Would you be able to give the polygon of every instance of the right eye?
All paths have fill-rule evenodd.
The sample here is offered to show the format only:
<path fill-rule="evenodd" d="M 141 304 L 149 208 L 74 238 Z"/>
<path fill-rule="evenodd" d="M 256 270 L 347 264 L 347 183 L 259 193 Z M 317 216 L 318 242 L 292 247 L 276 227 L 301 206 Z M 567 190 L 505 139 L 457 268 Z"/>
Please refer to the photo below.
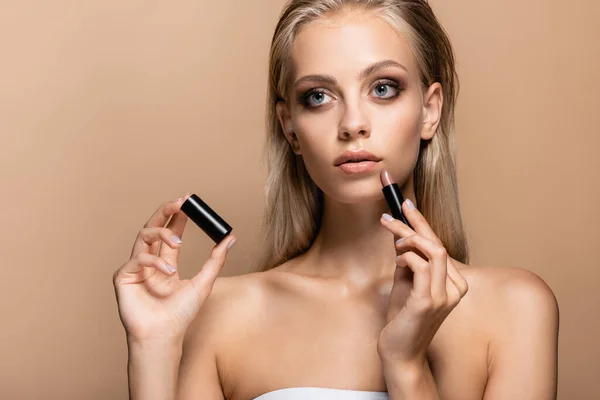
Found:
<path fill-rule="evenodd" d="M 303 104 L 310 108 L 314 108 L 319 106 L 325 103 L 328 96 L 325 91 L 316 89 L 309 92 L 303 97 Z"/>

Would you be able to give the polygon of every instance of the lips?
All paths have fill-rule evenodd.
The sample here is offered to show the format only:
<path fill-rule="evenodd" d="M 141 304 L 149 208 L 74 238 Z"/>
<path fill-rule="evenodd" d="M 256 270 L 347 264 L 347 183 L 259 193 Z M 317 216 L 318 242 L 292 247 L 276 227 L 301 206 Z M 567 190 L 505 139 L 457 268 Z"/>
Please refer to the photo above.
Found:
<path fill-rule="evenodd" d="M 377 162 L 382 160 L 380 158 L 365 150 L 360 150 L 358 151 L 346 151 L 339 156 L 334 160 L 334 165 L 338 166 L 345 163 L 357 163 L 363 161 L 372 161 Z"/>

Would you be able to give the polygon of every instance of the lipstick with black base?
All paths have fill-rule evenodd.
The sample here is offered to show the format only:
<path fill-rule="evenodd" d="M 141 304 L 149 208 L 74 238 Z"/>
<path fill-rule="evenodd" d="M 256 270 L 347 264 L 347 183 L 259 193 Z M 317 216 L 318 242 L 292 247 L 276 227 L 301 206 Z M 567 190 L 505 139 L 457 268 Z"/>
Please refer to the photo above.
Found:
<path fill-rule="evenodd" d="M 195 194 L 193 194 L 181 205 L 181 210 L 199 227 L 217 244 L 221 242 L 225 237 L 231 233 L 232 229 L 223 219 Z"/>
<path fill-rule="evenodd" d="M 380 177 L 381 183 L 383 187 L 383 192 L 393 217 L 401 221 L 408 226 L 412 228 L 408 221 L 404 215 L 401 207 L 404 200 L 399 187 L 393 180 L 390 175 L 386 170 L 382 170 Z"/>

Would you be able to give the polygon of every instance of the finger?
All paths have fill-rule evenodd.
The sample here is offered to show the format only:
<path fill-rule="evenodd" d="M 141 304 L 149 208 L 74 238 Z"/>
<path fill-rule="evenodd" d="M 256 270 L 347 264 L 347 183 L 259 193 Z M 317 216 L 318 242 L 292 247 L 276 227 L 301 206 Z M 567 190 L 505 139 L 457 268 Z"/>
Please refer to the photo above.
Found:
<path fill-rule="evenodd" d="M 391 215 L 387 214 L 383 214 L 380 220 L 384 227 L 387 229 L 397 237 L 406 237 L 417 233 L 407 225 L 398 219 L 394 219 Z"/>
<path fill-rule="evenodd" d="M 452 259 L 448 256 L 448 274 L 458 289 L 461 296 L 461 298 L 465 296 L 468 291 L 469 287 L 468 283 L 462 274 L 458 270 L 455 265 Z"/>
<path fill-rule="evenodd" d="M 230 234 L 217 245 L 213 247 L 209 258 L 203 265 L 201 269 L 190 281 L 189 290 L 193 290 L 195 295 L 201 301 L 209 295 L 216 279 L 225 263 L 227 254 L 237 239 L 233 234 Z"/>
<path fill-rule="evenodd" d="M 405 238 L 400 238 L 396 243 L 396 248 L 399 253 L 403 253 L 412 250 L 417 250 L 425 256 L 429 262 L 431 271 L 431 296 L 436 304 L 442 304 L 446 302 L 447 297 L 446 293 L 447 269 L 448 259 L 446 249 L 437 243 L 419 234 L 415 234 Z"/>
<path fill-rule="evenodd" d="M 174 275 L 176 271 L 175 267 L 171 266 L 163 259 L 157 256 L 147 253 L 141 253 L 129 260 L 113 274 L 113 280 L 115 284 L 125 284 L 138 283 L 144 281 L 144 268 L 150 268 L 158 270 L 168 276 Z"/>
<path fill-rule="evenodd" d="M 173 215 L 167 226 L 173 233 L 177 239 L 181 240 L 188 218 L 186 214 L 180 211 L 179 211 Z M 168 245 L 167 246 L 163 245 L 160 246 L 159 255 L 170 263 L 174 265 L 178 264 L 179 255 L 181 250 L 181 242 L 179 246 L 175 247 Z"/>
<path fill-rule="evenodd" d="M 173 231 L 168 228 L 157 227 L 153 228 L 144 228 L 140 230 L 137 237 L 132 251 L 131 258 L 132 258 L 140 254 L 146 253 L 150 254 L 149 249 L 155 242 L 163 241 L 170 247 L 178 249 L 181 245 Z"/>
<path fill-rule="evenodd" d="M 143 227 L 161 227 L 165 225 L 170 217 L 174 214 L 179 211 L 186 198 L 185 196 L 175 200 L 167 202 L 163 204 L 157 209 Z"/>
<path fill-rule="evenodd" d="M 437 236 L 425 218 L 415 206 L 410 199 L 406 199 L 402 205 L 402 210 L 408 221 L 416 232 L 436 242 L 441 243 L 441 240 Z"/>
<path fill-rule="evenodd" d="M 186 214 L 181 211 L 182 204 L 186 201 L 189 196 L 185 195 L 181 203 L 178 210 L 172 217 L 167 226 L 180 238 L 183 238 L 184 231 L 188 218 Z"/>
<path fill-rule="evenodd" d="M 452 277 L 449 274 L 446 281 L 447 303 L 447 308 L 452 309 L 458 304 L 462 297 L 459 289 Z"/>
<path fill-rule="evenodd" d="M 144 225 L 142 229 L 147 228 L 164 227 L 169 218 L 179 210 L 184 201 L 185 197 L 183 197 L 176 200 L 164 203 L 158 208 Z M 134 243 L 130 257 L 131 258 L 142 252 L 150 252 L 152 244 L 147 244 L 142 241 L 139 241 L 139 234 Z"/>
<path fill-rule="evenodd" d="M 407 251 L 396 258 L 396 264 L 401 267 L 408 267 L 414 272 L 413 283 L 413 287 L 410 294 L 416 299 L 422 300 L 431 299 L 431 276 L 429 264 L 428 262 L 412 251 Z"/>

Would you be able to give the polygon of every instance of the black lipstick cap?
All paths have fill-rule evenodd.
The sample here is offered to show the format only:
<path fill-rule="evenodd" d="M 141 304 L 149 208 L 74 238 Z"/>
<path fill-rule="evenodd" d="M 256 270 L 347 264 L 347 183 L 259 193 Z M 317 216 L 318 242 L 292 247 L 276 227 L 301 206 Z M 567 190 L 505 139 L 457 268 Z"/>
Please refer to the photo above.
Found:
<path fill-rule="evenodd" d="M 181 210 L 217 244 L 232 231 L 232 227 L 229 225 L 214 211 L 195 194 L 193 194 L 181 205 Z"/>

